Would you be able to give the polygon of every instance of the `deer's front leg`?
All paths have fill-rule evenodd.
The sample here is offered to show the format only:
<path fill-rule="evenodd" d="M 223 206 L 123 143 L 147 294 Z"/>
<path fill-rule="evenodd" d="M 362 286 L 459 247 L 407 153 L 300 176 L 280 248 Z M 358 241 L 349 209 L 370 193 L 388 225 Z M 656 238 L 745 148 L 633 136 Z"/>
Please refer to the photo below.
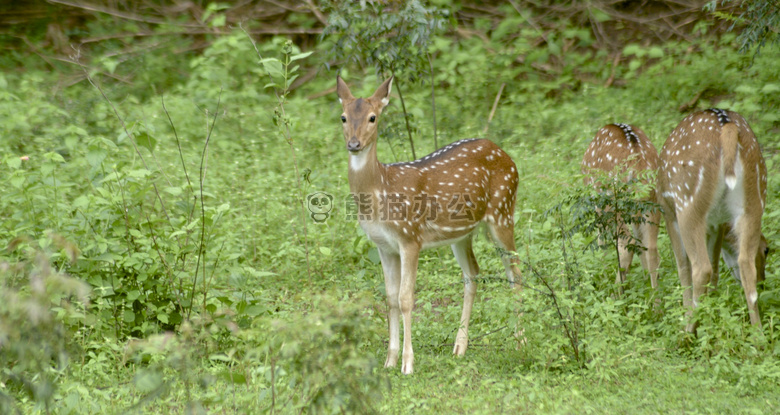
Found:
<path fill-rule="evenodd" d="M 456 356 L 463 356 L 468 346 L 468 329 L 471 312 L 476 292 L 476 278 L 479 272 L 479 267 L 472 249 L 472 235 L 450 246 L 463 272 L 464 290 L 464 296 L 463 309 L 459 327 L 453 351 Z"/>
<path fill-rule="evenodd" d="M 400 255 L 401 263 L 401 273 L 399 299 L 400 309 L 403 319 L 404 330 L 403 343 L 402 366 L 402 373 L 407 375 L 413 373 L 413 365 L 414 357 L 412 345 L 412 312 L 414 304 L 414 291 L 416 279 L 420 245 L 410 245 L 402 246 Z"/>
<path fill-rule="evenodd" d="M 394 367 L 397 362 L 400 349 L 400 329 L 399 325 L 400 309 L 399 295 L 401 279 L 401 259 L 398 253 L 384 251 L 379 248 L 379 252 L 384 275 L 386 292 L 386 300 L 389 308 L 388 313 L 389 345 L 385 367 Z"/>

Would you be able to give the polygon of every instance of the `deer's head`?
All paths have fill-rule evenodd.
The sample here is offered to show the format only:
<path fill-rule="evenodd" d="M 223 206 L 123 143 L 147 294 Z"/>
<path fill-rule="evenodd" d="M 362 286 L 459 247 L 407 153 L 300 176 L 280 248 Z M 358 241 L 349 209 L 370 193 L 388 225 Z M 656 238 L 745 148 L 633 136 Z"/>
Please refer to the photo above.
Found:
<path fill-rule="evenodd" d="M 393 76 L 383 82 L 371 97 L 365 99 L 354 97 L 346 84 L 339 76 L 337 80 L 337 93 L 343 109 L 341 117 L 347 150 L 352 154 L 357 154 L 375 144 L 378 134 L 378 119 L 382 112 L 389 102 L 389 96 L 393 79 Z"/>

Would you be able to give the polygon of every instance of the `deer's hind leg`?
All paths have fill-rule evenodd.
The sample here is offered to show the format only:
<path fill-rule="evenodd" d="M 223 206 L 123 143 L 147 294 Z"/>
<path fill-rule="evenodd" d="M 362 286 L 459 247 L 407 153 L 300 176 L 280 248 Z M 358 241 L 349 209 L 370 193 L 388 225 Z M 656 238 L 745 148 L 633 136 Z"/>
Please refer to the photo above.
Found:
<path fill-rule="evenodd" d="M 621 230 L 620 234 L 616 242 L 618 246 L 618 259 L 619 269 L 616 278 L 616 284 L 619 288 L 620 293 L 623 294 L 623 289 L 622 284 L 626 282 L 627 277 L 633 258 L 634 254 L 628 247 L 629 243 L 633 243 L 632 237 L 629 226 L 621 221 L 619 225 Z"/>
<path fill-rule="evenodd" d="M 507 222 L 497 223 L 490 221 L 487 222 L 488 229 L 496 245 L 504 251 L 501 254 L 501 259 L 504 266 L 507 278 L 513 288 L 517 288 L 516 283 L 522 283 L 522 275 L 519 268 L 520 261 L 516 254 L 516 250 L 514 238 L 514 231 L 513 222 L 510 218 Z"/>
<path fill-rule="evenodd" d="M 756 258 L 759 247 L 761 235 L 760 228 L 760 214 L 757 221 L 750 218 L 743 214 L 737 221 L 735 229 L 737 236 L 739 248 L 738 262 L 741 282 L 747 303 L 750 316 L 751 324 L 761 326 L 760 317 L 757 302 L 758 297 L 757 288 L 757 281 Z"/>
<path fill-rule="evenodd" d="M 678 216 L 679 232 L 684 250 L 687 254 L 690 266 L 690 279 L 692 291 L 692 296 L 691 300 L 693 309 L 697 308 L 700 297 L 707 293 L 712 275 L 712 265 L 710 261 L 708 248 L 706 238 L 706 222 L 695 216 L 695 212 L 690 209 Z M 695 332 L 696 328 L 696 323 L 692 321 L 687 324 L 686 330 L 691 333 Z M 683 282 L 683 276 L 681 272 L 681 282 Z"/>
<path fill-rule="evenodd" d="M 658 269 L 660 262 L 658 254 L 657 242 L 658 238 L 660 215 L 650 216 L 647 222 L 635 226 L 635 231 L 637 235 L 637 239 L 640 240 L 644 249 L 640 256 L 641 265 L 650 276 L 651 286 L 654 290 L 658 288 Z"/>

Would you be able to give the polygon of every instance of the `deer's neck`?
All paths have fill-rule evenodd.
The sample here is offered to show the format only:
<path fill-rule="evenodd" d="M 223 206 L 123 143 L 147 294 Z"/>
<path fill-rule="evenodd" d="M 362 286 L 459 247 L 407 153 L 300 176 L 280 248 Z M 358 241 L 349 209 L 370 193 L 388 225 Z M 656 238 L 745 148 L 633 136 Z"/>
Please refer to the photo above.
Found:
<path fill-rule="evenodd" d="M 350 190 L 353 194 L 362 193 L 372 193 L 381 188 L 384 181 L 384 174 L 385 166 L 380 163 L 377 158 L 376 142 L 369 147 L 365 149 L 356 155 L 350 154 L 349 159 L 349 171 L 348 178 L 350 186 Z"/>

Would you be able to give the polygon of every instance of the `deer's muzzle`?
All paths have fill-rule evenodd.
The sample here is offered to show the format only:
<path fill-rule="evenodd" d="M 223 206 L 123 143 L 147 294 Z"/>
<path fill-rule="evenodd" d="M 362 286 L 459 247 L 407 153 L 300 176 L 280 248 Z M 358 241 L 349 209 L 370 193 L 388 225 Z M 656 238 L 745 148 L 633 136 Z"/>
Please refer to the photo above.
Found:
<path fill-rule="evenodd" d="M 347 149 L 351 152 L 357 152 L 361 150 L 361 145 L 360 143 L 356 138 L 355 136 L 348 141 L 347 145 Z"/>

